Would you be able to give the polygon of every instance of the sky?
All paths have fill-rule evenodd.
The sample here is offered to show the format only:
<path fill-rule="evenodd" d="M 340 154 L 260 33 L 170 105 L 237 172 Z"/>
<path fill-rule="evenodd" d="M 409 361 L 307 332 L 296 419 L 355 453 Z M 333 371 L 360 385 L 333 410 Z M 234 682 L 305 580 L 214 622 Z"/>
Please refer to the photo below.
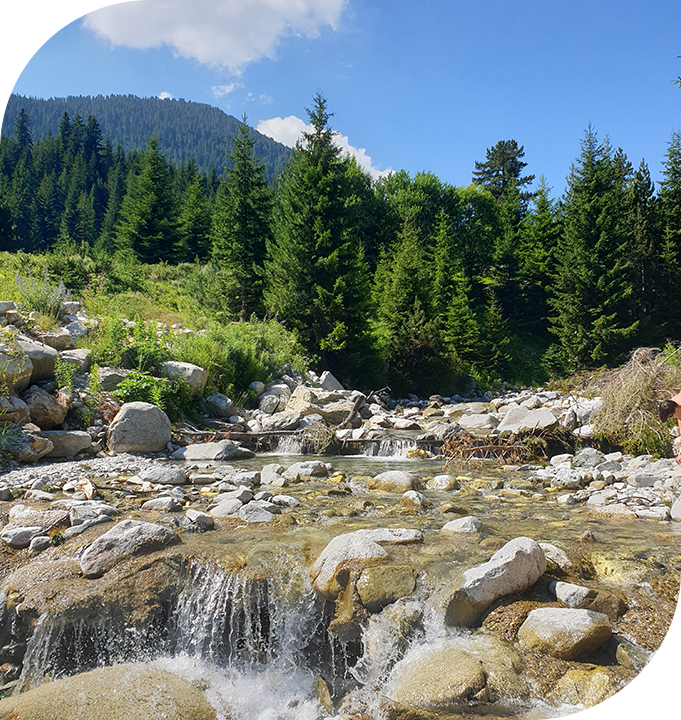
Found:
<path fill-rule="evenodd" d="M 453 0 L 144 0 L 113 5 L 79 18 L 98 1 L 71 0 L 57 4 L 71 10 L 44 36 L 20 66 L 2 67 L 1 108 L 10 91 L 40 97 L 109 94 L 178 98 L 216 105 L 291 147 L 308 120 L 305 111 L 317 90 L 326 95 L 340 146 L 353 153 L 374 177 L 392 170 L 427 171 L 454 185 L 469 185 L 475 165 L 497 141 L 513 139 L 525 148 L 526 172 L 545 176 L 555 198 L 563 193 L 572 162 L 578 158 L 586 128 L 591 123 L 599 137 L 623 149 L 636 169 L 643 158 L 658 182 L 671 133 L 681 127 L 681 89 L 673 82 L 681 73 L 680 3 L 676 0 L 658 0 L 652 4 L 629 0 L 523 0 L 481 0 L 465 3 Z M 55 2 L 28 2 L 24 21 L 35 26 Z"/>

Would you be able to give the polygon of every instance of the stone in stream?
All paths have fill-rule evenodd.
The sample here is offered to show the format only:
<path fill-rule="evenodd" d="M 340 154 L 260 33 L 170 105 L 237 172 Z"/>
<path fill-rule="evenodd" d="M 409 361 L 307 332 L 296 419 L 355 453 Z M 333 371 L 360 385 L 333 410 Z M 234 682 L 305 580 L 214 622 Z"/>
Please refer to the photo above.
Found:
<path fill-rule="evenodd" d="M 160 720 L 170 718 L 181 718 L 185 720 L 217 720 L 216 712 L 200 688 L 188 680 L 163 668 L 141 664 L 123 664 L 101 668 L 44 684 L 19 695 L 9 697 L 0 701 L 0 718 L 50 718 L 54 720 L 127 720 L 134 718 L 149 720 Z"/>
<path fill-rule="evenodd" d="M 477 517 L 471 516 L 466 516 L 461 518 L 456 519 L 449 522 L 441 528 L 441 532 L 448 533 L 467 534 L 476 533 L 480 531 L 482 527 L 482 522 Z"/>
<path fill-rule="evenodd" d="M 555 581 L 549 585 L 549 589 L 553 592 L 558 600 L 568 607 L 573 608 L 581 608 L 588 599 L 596 597 L 596 592 L 588 588 L 570 583 Z"/>
<path fill-rule="evenodd" d="M 236 497 L 232 497 L 224 500 L 209 509 L 209 514 L 214 518 L 237 517 L 239 512 L 243 505 L 243 503 Z"/>
<path fill-rule="evenodd" d="M 497 431 L 500 433 L 506 432 L 517 433 L 522 430 L 545 430 L 549 431 L 553 430 L 558 426 L 559 422 L 552 412 L 546 408 L 530 409 L 522 407 L 512 409 L 505 414 L 502 420 L 497 427 Z"/>
<path fill-rule="evenodd" d="M 620 667 L 592 666 L 584 668 L 571 668 L 560 678 L 551 692 L 545 699 L 550 705 L 561 707 L 568 705 L 590 708 L 596 706 L 611 697 L 635 677 L 633 671 Z"/>
<path fill-rule="evenodd" d="M 81 569 L 85 577 L 92 578 L 99 577 L 127 557 L 151 552 L 181 541 L 180 537 L 172 530 L 151 523 L 131 520 L 123 520 L 110 530 L 99 537 L 86 549 L 80 560 Z"/>
<path fill-rule="evenodd" d="M 171 496 L 166 496 L 164 497 L 159 497 L 148 500 L 142 504 L 141 509 L 146 511 L 169 512 L 177 512 L 183 509 L 183 503 L 176 498 Z"/>
<path fill-rule="evenodd" d="M 459 482 L 452 476 L 443 474 L 434 477 L 427 481 L 426 485 L 427 489 L 432 490 L 446 491 L 459 489 Z"/>
<path fill-rule="evenodd" d="M 243 459 L 252 457 L 256 454 L 246 448 L 242 447 L 237 443 L 226 439 L 218 442 L 197 443 L 182 447 L 177 450 L 172 454 L 172 458 L 176 460 L 195 461 L 220 461 L 232 459 Z"/>
<path fill-rule="evenodd" d="M 612 632 L 609 619 L 605 614 L 583 609 L 561 608 L 550 607 L 532 610 L 518 631 L 518 639 L 528 648 L 565 660 L 574 660 L 594 651 L 610 638 Z"/>
<path fill-rule="evenodd" d="M 133 402 L 124 404 L 110 425 L 108 431 L 108 447 L 115 452 L 135 452 L 150 453 L 164 451 L 171 440 L 171 426 L 167 415 L 159 408 L 149 403 L 141 402 Z"/>
<path fill-rule="evenodd" d="M 328 476 L 328 469 L 325 463 L 319 460 L 309 460 L 295 463 L 288 467 L 283 473 L 283 477 L 290 480 L 295 480 L 302 477 L 320 477 L 324 478 Z"/>
<path fill-rule="evenodd" d="M 410 490 L 418 490 L 420 486 L 417 476 L 412 473 L 405 471 L 394 470 L 384 472 L 377 475 L 370 480 L 369 487 L 373 489 L 383 490 L 403 493 Z"/>
<path fill-rule="evenodd" d="M 210 514 L 193 508 L 188 508 L 185 514 L 188 519 L 193 523 L 197 525 L 202 526 L 206 529 L 214 529 L 214 519 Z"/>
<path fill-rule="evenodd" d="M 508 542 L 493 555 L 489 561 L 464 572 L 460 587 L 453 594 L 446 606 L 445 625 L 472 627 L 488 607 L 498 598 L 523 591 L 530 587 L 539 579 L 546 569 L 546 559 L 538 543 L 528 537 L 519 537 Z"/>
<path fill-rule="evenodd" d="M 431 501 L 426 498 L 422 493 L 414 490 L 409 490 L 403 494 L 400 503 L 401 507 L 414 511 L 419 511 L 429 507 L 432 505 Z"/>
<path fill-rule="evenodd" d="M 187 483 L 187 476 L 185 470 L 181 466 L 172 464 L 165 464 L 163 465 L 155 465 L 146 467 L 139 471 L 138 475 L 142 480 L 146 480 L 154 484 L 173 485 L 182 485 Z"/>
<path fill-rule="evenodd" d="M 329 600 L 334 600 L 346 586 L 352 571 L 359 571 L 370 565 L 376 564 L 388 559 L 389 555 L 381 545 L 386 544 L 404 544 L 422 541 L 423 536 L 420 531 L 409 529 L 391 529 L 359 530 L 337 536 L 330 541 L 316 560 L 310 572 L 313 585 L 316 591 Z"/>
<path fill-rule="evenodd" d="M 411 594 L 414 590 L 416 583 L 416 571 L 410 566 L 387 565 L 383 566 L 364 568 L 358 580 L 356 586 L 361 601 L 365 608 L 373 613 L 379 612 L 383 607 Z"/>

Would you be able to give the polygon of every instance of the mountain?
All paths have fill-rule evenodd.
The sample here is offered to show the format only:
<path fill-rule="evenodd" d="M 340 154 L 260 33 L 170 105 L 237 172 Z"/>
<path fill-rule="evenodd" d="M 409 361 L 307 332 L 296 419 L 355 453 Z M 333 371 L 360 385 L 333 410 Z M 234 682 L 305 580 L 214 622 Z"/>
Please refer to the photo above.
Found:
<path fill-rule="evenodd" d="M 179 164 L 193 157 L 201 170 L 208 173 L 214 167 L 220 174 L 226 162 L 226 154 L 231 151 L 231 138 L 237 131 L 239 120 L 208 104 L 169 99 L 142 98 L 131 95 L 70 96 L 65 98 L 40 99 L 11 94 L 2 124 L 2 135 L 13 135 L 16 118 L 23 107 L 30 120 L 32 138 L 44 138 L 50 132 L 56 136 L 60 119 L 66 111 L 72 119 L 79 114 L 84 123 L 90 115 L 95 116 L 103 133 L 115 145 L 119 142 L 126 151 L 145 148 L 151 135 L 156 132 L 160 148 L 171 164 Z M 254 151 L 265 167 L 267 180 L 271 181 L 282 171 L 291 153 L 289 148 L 253 130 L 256 141 Z"/>

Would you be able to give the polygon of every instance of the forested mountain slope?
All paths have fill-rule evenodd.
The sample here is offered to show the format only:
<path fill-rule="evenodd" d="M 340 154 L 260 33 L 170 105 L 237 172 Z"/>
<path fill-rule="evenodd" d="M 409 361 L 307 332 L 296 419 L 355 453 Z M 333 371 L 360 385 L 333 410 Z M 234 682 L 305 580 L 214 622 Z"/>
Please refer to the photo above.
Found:
<path fill-rule="evenodd" d="M 46 99 L 30 98 L 13 94 L 8 103 L 2 125 L 2 135 L 13 136 L 17 117 L 22 107 L 30 118 L 32 139 L 42 139 L 49 131 L 56 137 L 60 120 L 66 111 L 72 120 L 77 114 L 84 120 L 91 115 L 96 116 L 103 134 L 115 145 L 119 142 L 126 151 L 144 149 L 151 135 L 156 133 L 160 149 L 172 164 L 180 164 L 194 158 L 200 170 L 207 173 L 214 167 L 220 173 L 226 162 L 226 154 L 231 150 L 231 139 L 237 132 L 239 121 L 216 107 L 205 104 L 180 100 L 136 97 L 132 95 L 86 96 L 74 96 Z M 255 156 L 260 158 L 265 168 L 265 176 L 270 182 L 282 171 L 291 153 L 290 149 L 253 130 Z"/>

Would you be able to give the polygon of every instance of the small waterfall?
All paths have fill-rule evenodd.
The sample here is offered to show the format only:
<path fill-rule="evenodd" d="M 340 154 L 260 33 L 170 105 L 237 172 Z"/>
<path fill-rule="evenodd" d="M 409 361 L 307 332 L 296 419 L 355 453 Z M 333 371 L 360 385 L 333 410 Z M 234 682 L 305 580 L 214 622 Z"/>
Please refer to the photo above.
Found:
<path fill-rule="evenodd" d="M 282 436 L 277 439 L 276 447 L 273 447 L 272 452 L 278 455 L 298 455 L 302 454 L 303 441 L 299 436 L 293 435 L 288 436 Z"/>
<path fill-rule="evenodd" d="M 385 437 L 379 442 L 375 442 L 367 443 L 362 454 L 368 457 L 392 457 L 398 459 L 407 459 L 407 454 L 410 449 L 418 448 L 416 442 L 410 439 Z"/>

